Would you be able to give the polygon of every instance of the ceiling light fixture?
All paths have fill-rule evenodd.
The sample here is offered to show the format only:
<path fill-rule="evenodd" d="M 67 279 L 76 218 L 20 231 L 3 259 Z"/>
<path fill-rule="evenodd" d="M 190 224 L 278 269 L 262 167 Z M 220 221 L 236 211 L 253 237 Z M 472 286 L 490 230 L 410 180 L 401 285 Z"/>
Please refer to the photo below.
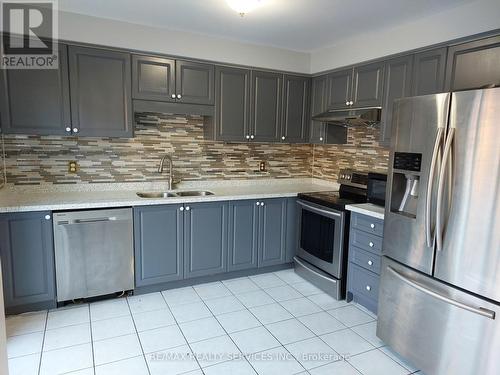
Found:
<path fill-rule="evenodd" d="M 263 3 L 263 0 L 226 0 L 227 4 L 234 10 L 239 13 L 242 18 L 246 13 L 247 13 L 253 10 L 259 6 Z"/>

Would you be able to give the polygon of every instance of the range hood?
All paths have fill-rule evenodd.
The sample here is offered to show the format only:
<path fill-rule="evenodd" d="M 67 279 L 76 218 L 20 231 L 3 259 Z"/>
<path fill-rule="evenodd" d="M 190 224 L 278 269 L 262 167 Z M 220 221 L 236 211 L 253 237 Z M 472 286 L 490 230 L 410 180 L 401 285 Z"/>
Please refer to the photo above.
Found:
<path fill-rule="evenodd" d="M 330 110 L 314 116 L 311 118 L 316 121 L 325 122 L 334 125 L 346 127 L 365 126 L 373 127 L 379 124 L 381 120 L 381 107 L 366 107 L 362 108 L 354 108 L 347 110 L 343 109 L 335 110 Z"/>

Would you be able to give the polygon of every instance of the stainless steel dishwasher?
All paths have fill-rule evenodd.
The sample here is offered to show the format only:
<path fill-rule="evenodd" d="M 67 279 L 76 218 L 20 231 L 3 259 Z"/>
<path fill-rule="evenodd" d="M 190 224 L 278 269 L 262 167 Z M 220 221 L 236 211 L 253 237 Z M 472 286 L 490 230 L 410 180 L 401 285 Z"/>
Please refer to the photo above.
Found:
<path fill-rule="evenodd" d="M 134 288 L 133 226 L 132 213 L 132 208 L 122 208 L 118 209 L 92 210 L 53 213 L 55 252 L 57 295 L 58 302 L 81 298 L 92 297 L 130 290 Z"/>

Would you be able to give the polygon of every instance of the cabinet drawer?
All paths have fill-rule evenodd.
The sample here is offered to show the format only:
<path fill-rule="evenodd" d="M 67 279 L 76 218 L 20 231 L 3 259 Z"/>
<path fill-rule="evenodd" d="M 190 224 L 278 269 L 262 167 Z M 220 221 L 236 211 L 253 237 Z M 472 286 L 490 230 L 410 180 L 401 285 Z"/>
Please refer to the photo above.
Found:
<path fill-rule="evenodd" d="M 365 269 L 360 267 L 353 263 L 349 263 L 349 290 L 354 294 L 360 294 L 366 297 L 374 300 L 378 300 L 379 276 Z"/>
<path fill-rule="evenodd" d="M 383 236 L 383 220 L 375 218 L 365 215 L 356 213 L 352 213 L 351 220 L 351 227 L 361 230 L 368 233 L 374 234 L 379 236 Z"/>
<path fill-rule="evenodd" d="M 381 257 L 377 255 L 361 249 L 354 247 L 350 247 L 349 252 L 349 261 L 358 265 L 379 275 L 380 275 L 380 271 Z"/>
<path fill-rule="evenodd" d="M 380 255 L 382 246 L 382 238 L 375 235 L 371 234 L 355 229 L 351 228 L 350 235 L 350 243 L 351 245 L 376 254 Z"/>

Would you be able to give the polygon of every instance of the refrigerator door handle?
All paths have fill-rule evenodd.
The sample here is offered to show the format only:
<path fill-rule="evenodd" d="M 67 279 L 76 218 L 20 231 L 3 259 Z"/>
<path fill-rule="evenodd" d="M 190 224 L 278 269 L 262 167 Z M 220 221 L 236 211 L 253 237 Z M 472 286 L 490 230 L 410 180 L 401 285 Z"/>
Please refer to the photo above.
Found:
<path fill-rule="evenodd" d="M 436 208 L 436 247 L 438 251 L 442 251 L 443 237 L 443 229 L 442 217 L 443 195 L 445 174 L 447 169 L 448 161 L 450 157 L 451 153 L 451 149 L 456 129 L 455 128 L 451 128 L 446 141 L 438 182 L 438 186 Z M 450 182 L 450 190 L 453 177 L 451 175 Z M 450 168 L 450 175 L 452 172 L 452 165 Z M 451 199 L 451 194 L 449 198 Z"/>
<path fill-rule="evenodd" d="M 495 320 L 495 312 L 481 307 L 474 307 L 463 303 L 442 295 L 403 275 L 390 266 L 387 266 L 387 270 L 400 280 L 414 288 L 428 295 L 446 303 L 453 305 L 457 307 L 471 312 L 485 317 L 490 319 Z"/>
<path fill-rule="evenodd" d="M 440 152 L 441 143 L 444 132 L 444 127 L 439 127 L 437 133 L 433 151 L 431 164 L 429 174 L 428 180 L 426 200 L 425 207 L 425 230 L 427 247 L 432 247 L 434 238 L 434 234 L 432 233 L 431 222 L 431 206 L 433 187 L 434 178 L 436 166 Z"/>

